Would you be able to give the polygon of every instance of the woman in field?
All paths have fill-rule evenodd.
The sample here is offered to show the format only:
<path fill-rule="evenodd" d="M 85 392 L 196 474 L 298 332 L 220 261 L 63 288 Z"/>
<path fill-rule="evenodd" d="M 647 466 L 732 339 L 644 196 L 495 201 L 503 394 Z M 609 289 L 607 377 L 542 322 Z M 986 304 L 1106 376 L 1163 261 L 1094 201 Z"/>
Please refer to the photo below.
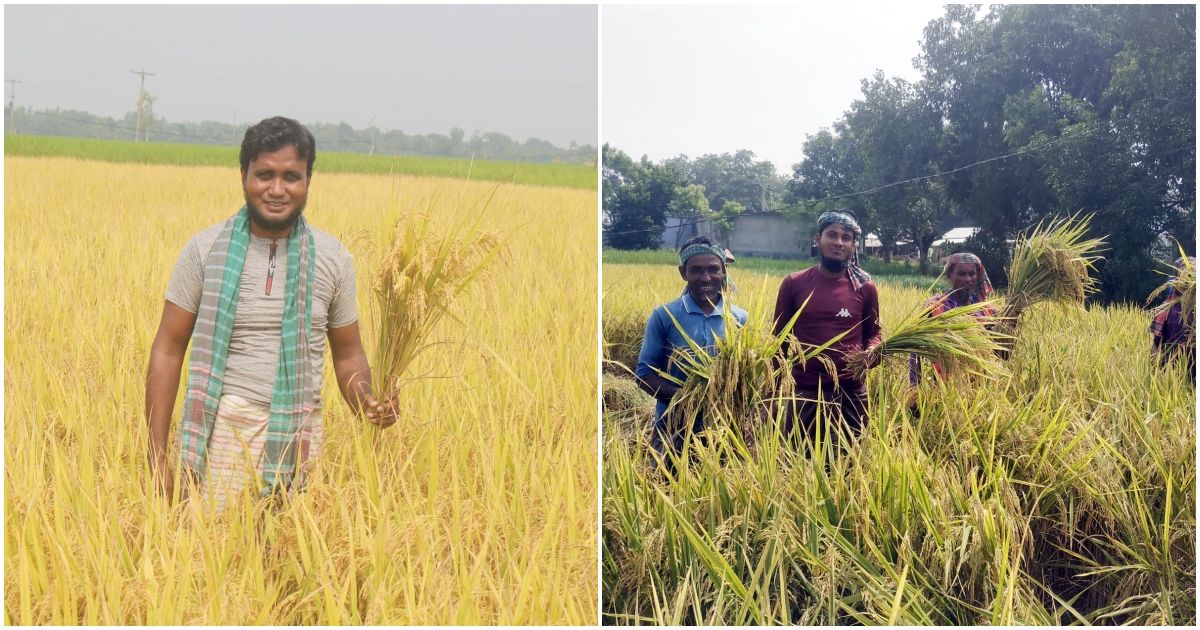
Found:
<path fill-rule="evenodd" d="M 943 274 L 951 281 L 951 290 L 930 297 L 926 302 L 926 306 L 931 308 L 930 315 L 935 316 L 954 308 L 984 301 L 990 298 L 993 289 L 984 266 L 978 256 L 968 252 L 951 254 L 947 259 Z M 918 356 L 914 355 L 910 358 L 909 380 L 911 385 L 915 385 L 919 382 L 922 371 L 922 362 Z M 994 307 L 988 306 L 975 313 L 976 317 L 993 318 L 996 314 Z M 933 367 L 939 378 L 946 375 L 945 369 L 939 363 L 933 363 Z"/>

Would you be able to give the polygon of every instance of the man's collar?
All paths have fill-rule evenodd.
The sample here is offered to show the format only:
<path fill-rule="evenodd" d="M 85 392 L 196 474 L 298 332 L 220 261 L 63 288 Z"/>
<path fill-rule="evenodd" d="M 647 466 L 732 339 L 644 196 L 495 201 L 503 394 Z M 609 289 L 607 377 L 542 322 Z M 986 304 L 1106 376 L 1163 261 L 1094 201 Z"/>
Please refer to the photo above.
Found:
<path fill-rule="evenodd" d="M 682 299 L 685 312 L 692 314 L 700 314 L 706 316 L 720 315 L 723 310 L 723 294 L 719 298 L 712 313 L 706 314 L 692 297 L 689 291 L 685 291 Z"/>

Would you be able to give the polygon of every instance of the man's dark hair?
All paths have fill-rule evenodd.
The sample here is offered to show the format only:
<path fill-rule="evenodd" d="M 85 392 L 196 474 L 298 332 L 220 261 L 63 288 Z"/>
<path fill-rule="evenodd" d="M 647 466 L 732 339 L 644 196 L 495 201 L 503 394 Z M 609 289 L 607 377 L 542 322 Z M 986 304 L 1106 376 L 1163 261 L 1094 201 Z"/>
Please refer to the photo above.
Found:
<path fill-rule="evenodd" d="M 680 246 L 679 251 L 681 253 L 687 248 L 693 245 L 699 244 L 706 245 L 715 245 L 715 242 L 708 236 L 701 235 L 690 238 Z"/>
<path fill-rule="evenodd" d="M 277 116 L 263 120 L 247 129 L 241 146 L 239 158 L 242 172 L 248 171 L 249 163 L 263 153 L 268 153 L 280 150 L 290 145 L 295 147 L 299 156 L 307 161 L 307 176 L 311 177 L 316 155 L 314 136 L 301 124 L 295 120 L 284 117 Z"/>

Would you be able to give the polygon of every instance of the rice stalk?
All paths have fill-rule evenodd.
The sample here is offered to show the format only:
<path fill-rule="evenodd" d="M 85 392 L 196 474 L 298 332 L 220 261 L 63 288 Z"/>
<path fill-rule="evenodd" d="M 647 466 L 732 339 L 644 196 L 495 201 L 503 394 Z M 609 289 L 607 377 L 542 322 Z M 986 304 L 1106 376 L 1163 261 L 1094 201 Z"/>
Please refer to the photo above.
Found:
<path fill-rule="evenodd" d="M 950 373 L 970 374 L 986 378 L 994 378 L 999 368 L 992 359 L 1005 336 L 993 329 L 993 319 L 976 315 L 992 305 L 990 300 L 956 307 L 935 315 L 931 313 L 936 305 L 931 304 L 898 323 L 891 334 L 875 347 L 852 353 L 847 358 L 847 369 L 860 381 L 864 379 L 869 366 L 877 364 L 887 356 L 914 355 L 945 366 Z"/>
<path fill-rule="evenodd" d="M 432 222 L 429 212 L 414 216 L 403 216 L 395 223 L 390 238 L 385 241 L 372 277 L 374 320 L 378 326 L 372 373 L 372 389 L 379 394 L 400 389 L 412 361 L 431 345 L 431 333 L 444 317 L 462 323 L 454 311 L 457 299 L 476 280 L 486 281 L 492 273 L 492 262 L 503 255 L 504 244 L 497 233 L 479 230 L 477 218 L 474 223 L 456 223 L 442 231 Z"/>
<path fill-rule="evenodd" d="M 1027 234 L 1019 237 L 1008 269 L 1009 287 L 1006 303 L 1000 314 L 998 329 L 1012 339 L 1006 341 L 1002 356 L 1006 356 L 1011 349 L 1018 330 L 1020 316 L 1035 303 L 1051 302 L 1063 305 L 1081 305 L 1086 297 L 1097 290 L 1097 281 L 1091 275 L 1105 245 L 1104 237 L 1085 239 L 1094 215 L 1052 219 L 1049 223 L 1040 222 Z"/>
<path fill-rule="evenodd" d="M 749 438 L 755 429 L 777 413 L 780 403 L 795 398 L 795 384 L 790 372 L 795 364 L 805 365 L 809 360 L 822 361 L 832 373 L 832 361 L 821 353 L 847 333 L 839 335 L 819 346 L 803 347 L 791 334 L 794 324 L 802 315 L 807 299 L 777 335 L 773 333 L 771 324 L 762 314 L 768 311 L 764 303 L 751 304 L 751 317 L 744 326 L 738 324 L 725 300 L 724 316 L 726 336 L 716 339 L 714 351 L 710 353 L 689 338 L 689 347 L 676 349 L 672 359 L 684 373 L 684 379 L 675 378 L 665 371 L 658 373 L 680 387 L 668 408 L 668 427 L 681 432 L 692 424 L 684 420 L 703 416 L 709 426 L 738 429 L 744 438 Z M 671 316 L 673 323 L 683 333 L 683 327 Z"/>

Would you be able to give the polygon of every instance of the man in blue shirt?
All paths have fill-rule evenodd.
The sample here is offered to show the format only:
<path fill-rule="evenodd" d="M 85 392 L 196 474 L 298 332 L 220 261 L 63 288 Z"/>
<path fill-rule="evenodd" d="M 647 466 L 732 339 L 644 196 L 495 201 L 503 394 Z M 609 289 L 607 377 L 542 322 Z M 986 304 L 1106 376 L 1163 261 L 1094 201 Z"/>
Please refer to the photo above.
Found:
<path fill-rule="evenodd" d="M 689 240 L 681 247 L 679 273 L 687 285 L 680 298 L 656 308 L 649 317 L 635 373 L 642 389 L 657 399 L 651 442 L 654 449 L 662 453 L 668 440 L 677 452 L 683 445 L 683 432 L 669 432 L 666 419 L 666 409 L 679 387 L 659 374 L 656 369 L 682 380 L 685 376 L 681 368 L 671 358 L 677 348 L 690 348 L 684 334 L 698 345 L 715 354 L 715 340 L 725 336 L 723 295 L 729 287 L 726 265 L 733 257 L 728 251 L 704 235 Z M 730 311 L 740 326 L 748 320 L 746 311 L 731 304 Z M 703 420 L 697 416 L 693 424 L 693 431 L 700 430 Z M 672 315 L 683 331 L 671 320 Z"/>

